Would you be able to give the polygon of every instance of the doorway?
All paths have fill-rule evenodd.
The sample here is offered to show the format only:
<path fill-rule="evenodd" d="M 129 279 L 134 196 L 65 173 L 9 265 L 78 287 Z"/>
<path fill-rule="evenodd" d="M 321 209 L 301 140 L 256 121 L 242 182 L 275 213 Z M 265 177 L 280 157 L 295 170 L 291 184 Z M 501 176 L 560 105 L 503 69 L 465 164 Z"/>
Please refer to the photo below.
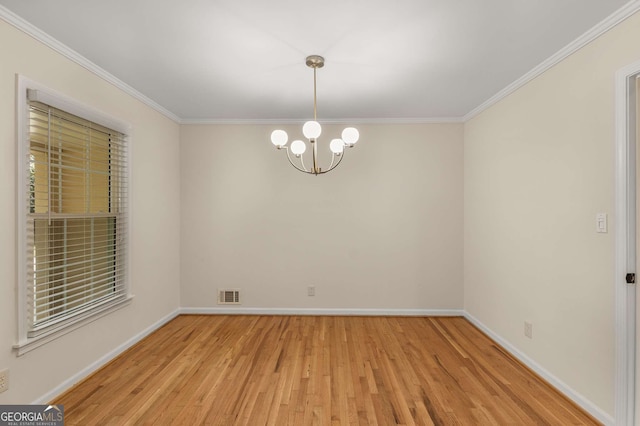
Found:
<path fill-rule="evenodd" d="M 638 141 L 640 141 L 640 104 L 640 74 L 636 74 L 633 79 L 633 83 L 635 84 L 635 88 L 632 87 L 635 98 L 629 103 L 632 107 L 627 115 L 634 118 L 630 121 L 633 138 L 633 145 L 635 149 L 635 165 L 640 164 L 640 149 L 637 149 Z M 640 372 L 640 351 L 636 349 L 637 342 L 640 342 L 640 316 L 633 309 L 636 317 L 635 330 L 635 339 L 631 343 L 635 352 L 635 363 L 634 367 L 635 375 L 634 402 L 634 408 L 633 412 L 635 418 L 634 423 L 636 426 L 640 425 L 640 415 L 638 412 L 640 409 Z M 636 210 L 635 214 L 636 224 L 640 222 L 638 202 L 640 198 L 638 191 L 640 187 L 640 175 L 636 171 L 635 204 Z M 636 226 L 634 236 L 636 250 L 634 254 L 640 253 L 640 238 L 638 234 L 638 229 Z M 640 306 L 640 292 L 634 287 L 635 295 L 635 307 Z M 638 263 L 638 258 L 636 255 L 636 272 L 640 269 Z"/>
<path fill-rule="evenodd" d="M 616 233 L 615 276 L 614 280 L 615 290 L 616 357 L 615 424 L 621 426 L 635 425 L 640 426 L 640 419 L 636 412 L 636 407 L 640 410 L 640 392 L 635 391 L 640 388 L 640 375 L 636 373 L 636 365 L 640 365 L 640 356 L 636 352 L 636 341 L 640 341 L 640 319 L 636 319 L 636 307 L 640 302 L 640 292 L 636 292 L 635 275 L 638 269 L 636 252 L 640 253 L 640 240 L 637 236 L 636 223 L 640 223 L 637 215 L 640 209 L 636 208 L 636 203 L 640 196 L 637 191 L 640 187 L 635 165 L 640 164 L 640 149 L 636 150 L 639 133 L 638 127 L 640 108 L 640 86 L 638 78 L 640 74 L 640 60 L 620 70 L 616 74 Z"/>

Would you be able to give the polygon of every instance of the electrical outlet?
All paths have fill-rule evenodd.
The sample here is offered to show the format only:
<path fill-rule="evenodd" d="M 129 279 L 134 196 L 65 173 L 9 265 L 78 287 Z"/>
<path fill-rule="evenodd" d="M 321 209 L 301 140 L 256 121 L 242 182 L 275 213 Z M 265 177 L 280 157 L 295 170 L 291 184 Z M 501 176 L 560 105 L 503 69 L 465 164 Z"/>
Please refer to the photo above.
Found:
<path fill-rule="evenodd" d="M 532 323 L 525 321 L 524 324 L 524 334 L 526 338 L 532 339 Z"/>
<path fill-rule="evenodd" d="M 0 393 L 1 393 L 8 390 L 9 386 L 9 371 L 10 370 L 7 369 L 0 371 Z"/>
<path fill-rule="evenodd" d="M 308 287 L 308 296 L 315 296 L 315 286 L 311 285 L 309 286 Z"/>

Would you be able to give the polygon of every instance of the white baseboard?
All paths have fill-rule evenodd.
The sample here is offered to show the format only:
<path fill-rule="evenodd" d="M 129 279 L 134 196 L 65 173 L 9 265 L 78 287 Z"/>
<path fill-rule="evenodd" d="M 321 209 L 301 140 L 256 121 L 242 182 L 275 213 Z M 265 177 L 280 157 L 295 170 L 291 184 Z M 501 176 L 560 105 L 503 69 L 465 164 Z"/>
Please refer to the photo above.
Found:
<path fill-rule="evenodd" d="M 215 314 L 234 315 L 297 315 L 320 316 L 464 316 L 464 310 L 446 309 L 353 309 L 331 308 L 262 308 L 240 307 L 184 307 L 180 309 L 180 314 L 201 314 L 210 315 Z"/>
<path fill-rule="evenodd" d="M 586 398 L 574 390 L 566 384 L 519 350 L 506 340 L 494 332 L 477 319 L 464 310 L 464 317 L 492 339 L 525 365 L 566 396 L 600 422 L 607 426 L 613 426 L 615 422 L 614 418 L 602 410 Z"/>
<path fill-rule="evenodd" d="M 172 320 L 180 314 L 180 310 L 177 309 L 131 338 L 121 345 L 106 354 L 88 366 L 60 384 L 45 394 L 33 401 L 32 404 L 46 404 L 70 388 L 74 385 L 102 367 L 119 355 L 165 324 Z"/>

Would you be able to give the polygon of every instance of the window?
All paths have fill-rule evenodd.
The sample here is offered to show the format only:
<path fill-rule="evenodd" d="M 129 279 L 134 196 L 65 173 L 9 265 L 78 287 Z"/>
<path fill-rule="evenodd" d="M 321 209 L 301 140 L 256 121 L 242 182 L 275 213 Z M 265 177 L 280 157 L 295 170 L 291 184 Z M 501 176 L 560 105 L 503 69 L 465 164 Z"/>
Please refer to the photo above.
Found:
<path fill-rule="evenodd" d="M 56 107 L 66 102 L 39 90 L 27 89 L 24 125 L 21 147 L 25 185 L 20 193 L 23 222 L 22 242 L 24 249 L 20 287 L 21 313 L 20 348 L 32 341 L 52 336 L 87 319 L 108 311 L 128 300 L 127 263 L 128 228 L 127 201 L 127 139 L 124 133 L 86 118 L 94 113 L 76 105 L 76 109 L 86 117 Z"/>

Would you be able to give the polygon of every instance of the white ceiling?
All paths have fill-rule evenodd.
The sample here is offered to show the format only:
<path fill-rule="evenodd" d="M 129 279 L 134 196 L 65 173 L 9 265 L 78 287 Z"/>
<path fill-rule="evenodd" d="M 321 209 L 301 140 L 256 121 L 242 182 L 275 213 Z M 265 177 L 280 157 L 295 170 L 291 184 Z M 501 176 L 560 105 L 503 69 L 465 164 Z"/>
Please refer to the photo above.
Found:
<path fill-rule="evenodd" d="M 619 0 L 325 0 L 312 2 L 307 0 L 54 0 L 0 0 L 0 4 L 183 120 L 303 120 L 313 114 L 313 71 L 303 63 L 308 54 L 324 55 L 327 65 L 318 71 L 318 119 L 349 120 L 417 120 L 462 117 L 626 5 L 637 1 Z"/>

